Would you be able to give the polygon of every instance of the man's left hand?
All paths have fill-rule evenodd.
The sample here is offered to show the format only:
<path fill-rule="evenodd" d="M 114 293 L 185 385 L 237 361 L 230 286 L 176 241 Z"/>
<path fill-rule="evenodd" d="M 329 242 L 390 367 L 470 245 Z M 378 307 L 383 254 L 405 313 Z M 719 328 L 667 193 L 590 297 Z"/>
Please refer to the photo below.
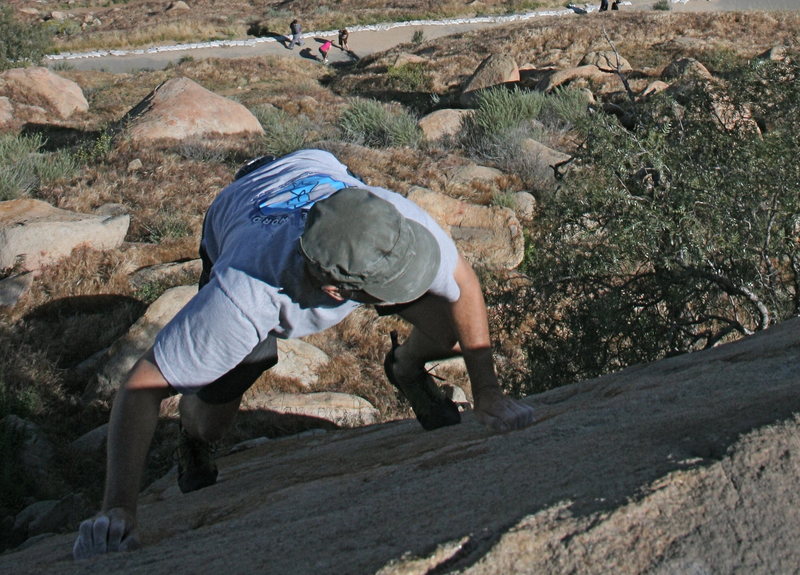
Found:
<path fill-rule="evenodd" d="M 477 418 L 481 423 L 495 431 L 504 432 L 521 429 L 534 423 L 535 417 L 533 407 L 521 401 L 510 398 L 502 394 L 501 390 L 493 391 L 482 394 L 480 398 L 476 398 L 474 411 Z"/>

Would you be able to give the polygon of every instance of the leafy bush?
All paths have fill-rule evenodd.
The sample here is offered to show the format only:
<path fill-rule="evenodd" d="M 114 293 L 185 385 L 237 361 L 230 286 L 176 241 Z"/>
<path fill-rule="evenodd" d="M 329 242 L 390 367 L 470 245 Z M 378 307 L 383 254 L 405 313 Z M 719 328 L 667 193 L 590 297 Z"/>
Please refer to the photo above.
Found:
<path fill-rule="evenodd" d="M 388 69 L 387 76 L 391 87 L 401 91 L 410 92 L 429 91 L 432 86 L 432 79 L 429 73 L 427 64 L 423 62 L 409 62 L 398 66 L 393 66 Z"/>
<path fill-rule="evenodd" d="M 44 141 L 41 135 L 37 134 L 29 136 L 18 136 L 10 134 L 0 134 L 0 200 L 11 200 L 30 193 L 38 189 L 42 183 L 48 183 L 70 175 L 75 171 L 76 166 L 72 156 L 67 151 L 61 151 L 46 153 L 40 152 L 44 145 Z"/>
<path fill-rule="evenodd" d="M 23 66 L 27 64 L 38 64 L 44 55 L 50 52 L 51 46 L 51 36 L 45 28 L 39 25 L 32 25 L 20 22 L 14 17 L 13 8 L 4 5 L 0 10 L 0 70 Z"/>
<path fill-rule="evenodd" d="M 660 11 L 670 11 L 671 9 L 670 0 L 657 0 L 653 6 L 653 10 Z"/>
<path fill-rule="evenodd" d="M 339 125 L 345 140 L 368 146 L 382 147 L 399 146 L 417 147 L 422 140 L 422 135 L 415 118 L 404 109 L 398 106 L 390 107 L 373 100 L 357 100 L 345 110 L 340 118 Z"/>
<path fill-rule="evenodd" d="M 509 302 L 534 327 L 525 347 L 531 370 L 544 388 L 598 375 L 636 363 L 652 361 L 673 354 L 703 349 L 753 332 L 800 313 L 800 168 L 795 160 L 800 138 L 795 128 L 800 119 L 800 96 L 797 92 L 798 66 L 789 63 L 759 62 L 737 73 L 725 95 L 701 84 L 673 99 L 664 94 L 642 103 L 632 110 L 639 123 L 629 131 L 615 119 L 598 113 L 583 125 L 587 144 L 577 153 L 578 167 L 567 177 L 555 198 L 543 206 L 544 215 L 531 235 L 524 268 L 537 290 Z M 719 120 L 721 102 L 731 111 L 725 124 Z M 751 112 L 767 130 L 760 135 L 750 117 Z M 515 329 L 511 319 L 505 329 Z"/>
<path fill-rule="evenodd" d="M 294 117 L 279 109 L 270 106 L 256 109 L 253 113 L 258 119 L 265 131 L 263 139 L 264 153 L 276 156 L 282 156 L 306 147 L 310 128 L 307 121 L 300 117 Z"/>

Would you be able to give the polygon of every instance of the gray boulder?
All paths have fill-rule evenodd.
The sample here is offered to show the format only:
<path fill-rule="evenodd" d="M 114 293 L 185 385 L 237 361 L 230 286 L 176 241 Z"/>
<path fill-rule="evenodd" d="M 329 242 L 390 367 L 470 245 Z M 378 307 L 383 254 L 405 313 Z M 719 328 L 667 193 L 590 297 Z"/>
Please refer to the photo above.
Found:
<path fill-rule="evenodd" d="M 520 81 L 520 75 L 518 66 L 515 60 L 510 56 L 498 54 L 491 54 L 478 67 L 467 82 L 462 91 L 460 98 L 460 103 L 465 106 L 470 107 L 475 105 L 481 91 L 492 87 Z"/>
<path fill-rule="evenodd" d="M 52 263 L 70 254 L 75 247 L 86 245 L 97 250 L 114 249 L 121 245 L 127 232 L 130 218 L 126 215 L 116 217 L 78 213 L 53 207 L 42 201 L 27 198 L 0 202 L 0 268 L 9 268 L 21 261 L 24 269 L 31 271 Z"/>

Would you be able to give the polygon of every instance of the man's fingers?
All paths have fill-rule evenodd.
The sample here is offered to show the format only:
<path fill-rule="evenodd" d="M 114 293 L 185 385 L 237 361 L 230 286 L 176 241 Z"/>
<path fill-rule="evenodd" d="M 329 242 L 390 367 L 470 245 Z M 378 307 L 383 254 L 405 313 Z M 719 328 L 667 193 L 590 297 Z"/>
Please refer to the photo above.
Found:
<path fill-rule="evenodd" d="M 109 518 L 104 515 L 95 519 L 92 528 L 92 550 L 93 554 L 102 554 L 107 552 L 108 548 L 107 542 L 109 526 Z"/>
<path fill-rule="evenodd" d="M 476 411 L 476 415 L 479 421 L 486 426 L 497 432 L 505 432 L 513 430 L 523 429 L 531 424 L 535 421 L 535 413 L 532 407 L 522 402 L 505 397 L 503 400 L 491 405 L 486 411 L 482 410 Z"/>
<path fill-rule="evenodd" d="M 127 527 L 126 520 L 112 516 L 108 530 L 108 551 L 119 551 L 121 543 L 125 534 Z"/>
<path fill-rule="evenodd" d="M 87 558 L 91 555 L 93 520 L 89 519 L 81 522 L 79 529 L 79 534 L 73 546 L 73 557 L 78 560 Z"/>

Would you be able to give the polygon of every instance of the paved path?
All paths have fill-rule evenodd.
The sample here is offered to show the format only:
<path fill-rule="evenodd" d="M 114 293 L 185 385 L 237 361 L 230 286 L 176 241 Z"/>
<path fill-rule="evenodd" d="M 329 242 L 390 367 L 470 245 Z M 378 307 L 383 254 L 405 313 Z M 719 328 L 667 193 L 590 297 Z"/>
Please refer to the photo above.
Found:
<path fill-rule="evenodd" d="M 116 73 L 130 72 L 142 69 L 162 69 L 186 57 L 201 58 L 209 57 L 236 58 L 269 55 L 292 55 L 284 43 L 284 37 L 188 44 L 127 51 L 113 51 L 78 54 L 65 54 L 48 57 L 48 64 L 52 66 L 65 62 L 77 70 L 104 70 Z M 329 54 L 329 60 L 333 65 L 370 54 L 387 50 L 399 44 L 411 42 L 415 34 L 421 33 L 424 41 L 462 32 L 493 27 L 555 15 L 574 17 L 577 11 L 566 8 L 504 17 L 404 22 L 352 28 L 349 43 L 351 50 L 350 55 L 334 47 Z M 688 0 L 680 2 L 673 0 L 672 11 L 712 11 L 783 10 L 800 11 L 800 0 Z M 318 48 L 324 38 L 337 42 L 336 31 L 307 32 L 305 47 L 294 50 L 298 57 L 319 60 Z M 627 0 L 622 3 L 622 10 L 651 10 L 655 0 Z M 596 11 L 598 3 L 580 5 Z"/>

